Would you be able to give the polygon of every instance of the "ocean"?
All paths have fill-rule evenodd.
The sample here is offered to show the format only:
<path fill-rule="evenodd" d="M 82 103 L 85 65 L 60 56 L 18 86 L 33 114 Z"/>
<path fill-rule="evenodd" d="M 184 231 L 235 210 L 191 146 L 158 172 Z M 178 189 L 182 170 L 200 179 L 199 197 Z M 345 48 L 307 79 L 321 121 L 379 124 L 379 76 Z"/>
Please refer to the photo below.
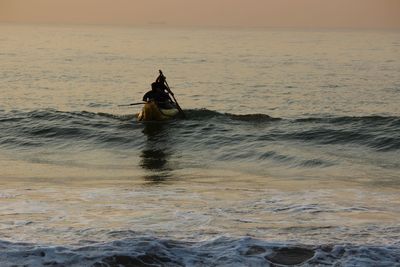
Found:
<path fill-rule="evenodd" d="M 400 266 L 400 31 L 195 28 L 0 24 L 0 266 L 358 266 Z M 159 68 L 163 70 L 168 82 L 187 118 L 160 123 L 137 123 L 135 117 L 142 106 L 120 106 L 139 101 L 158 75 Z"/>

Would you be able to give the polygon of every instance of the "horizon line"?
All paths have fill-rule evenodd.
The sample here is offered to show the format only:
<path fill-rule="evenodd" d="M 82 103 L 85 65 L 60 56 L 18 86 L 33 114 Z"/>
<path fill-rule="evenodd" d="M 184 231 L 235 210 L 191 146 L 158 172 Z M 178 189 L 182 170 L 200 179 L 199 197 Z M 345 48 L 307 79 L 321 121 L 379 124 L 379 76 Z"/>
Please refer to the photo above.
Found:
<path fill-rule="evenodd" d="M 241 25 L 222 25 L 212 24 L 208 25 L 192 24 L 183 25 L 181 24 L 172 24 L 165 22 L 156 22 L 150 21 L 146 23 L 110 23 L 88 22 L 42 22 L 20 21 L 0 20 L 0 24 L 35 26 L 81 26 L 102 27 L 141 28 L 156 28 L 160 29 L 164 28 L 177 29 L 181 28 L 184 29 L 233 29 L 241 30 L 244 29 L 262 29 L 297 30 L 333 30 L 344 31 L 348 30 L 373 31 L 399 31 L 400 27 L 374 27 L 340 26 L 273 26 L 249 25 L 245 26 Z"/>

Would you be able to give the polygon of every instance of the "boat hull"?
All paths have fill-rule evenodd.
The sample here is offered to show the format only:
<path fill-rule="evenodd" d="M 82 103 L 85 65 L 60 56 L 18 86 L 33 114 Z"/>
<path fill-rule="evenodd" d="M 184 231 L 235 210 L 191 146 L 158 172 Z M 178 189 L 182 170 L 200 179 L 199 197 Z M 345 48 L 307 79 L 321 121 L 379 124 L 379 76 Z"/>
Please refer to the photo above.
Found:
<path fill-rule="evenodd" d="M 167 109 L 161 109 L 153 102 L 149 102 L 144 104 L 144 106 L 141 111 L 138 115 L 137 120 L 140 121 L 162 121 L 169 120 L 174 118 L 178 115 L 179 111 L 175 108 Z"/>

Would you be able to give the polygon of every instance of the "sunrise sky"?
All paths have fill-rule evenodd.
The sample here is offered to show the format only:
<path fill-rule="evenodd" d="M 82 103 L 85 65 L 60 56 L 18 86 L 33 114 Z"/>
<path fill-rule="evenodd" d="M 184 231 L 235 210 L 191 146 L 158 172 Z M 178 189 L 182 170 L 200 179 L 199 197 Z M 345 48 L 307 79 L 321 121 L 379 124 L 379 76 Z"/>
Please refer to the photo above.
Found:
<path fill-rule="evenodd" d="M 0 0 L 0 22 L 45 23 L 104 24 L 145 25 L 153 23 L 162 23 L 173 26 L 217 26 L 250 27 L 296 27 L 339 28 L 393 28 L 400 29 L 400 0 L 52 0 L 51 0 Z"/>

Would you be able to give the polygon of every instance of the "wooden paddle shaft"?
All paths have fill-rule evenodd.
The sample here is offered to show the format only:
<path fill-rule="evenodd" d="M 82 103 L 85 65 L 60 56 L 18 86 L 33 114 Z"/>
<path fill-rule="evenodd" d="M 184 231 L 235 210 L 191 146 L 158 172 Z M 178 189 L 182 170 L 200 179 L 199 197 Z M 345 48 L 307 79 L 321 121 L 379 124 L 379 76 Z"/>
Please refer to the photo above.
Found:
<path fill-rule="evenodd" d="M 185 115 L 183 111 L 179 105 L 175 97 L 174 98 L 174 94 L 171 90 L 165 78 L 164 81 L 164 82 L 166 86 L 167 90 L 171 95 L 173 99 L 174 100 L 177 107 L 182 116 L 185 117 Z M 161 74 L 164 78 L 165 77 L 162 72 L 163 71 L 159 70 L 160 76 Z"/>

